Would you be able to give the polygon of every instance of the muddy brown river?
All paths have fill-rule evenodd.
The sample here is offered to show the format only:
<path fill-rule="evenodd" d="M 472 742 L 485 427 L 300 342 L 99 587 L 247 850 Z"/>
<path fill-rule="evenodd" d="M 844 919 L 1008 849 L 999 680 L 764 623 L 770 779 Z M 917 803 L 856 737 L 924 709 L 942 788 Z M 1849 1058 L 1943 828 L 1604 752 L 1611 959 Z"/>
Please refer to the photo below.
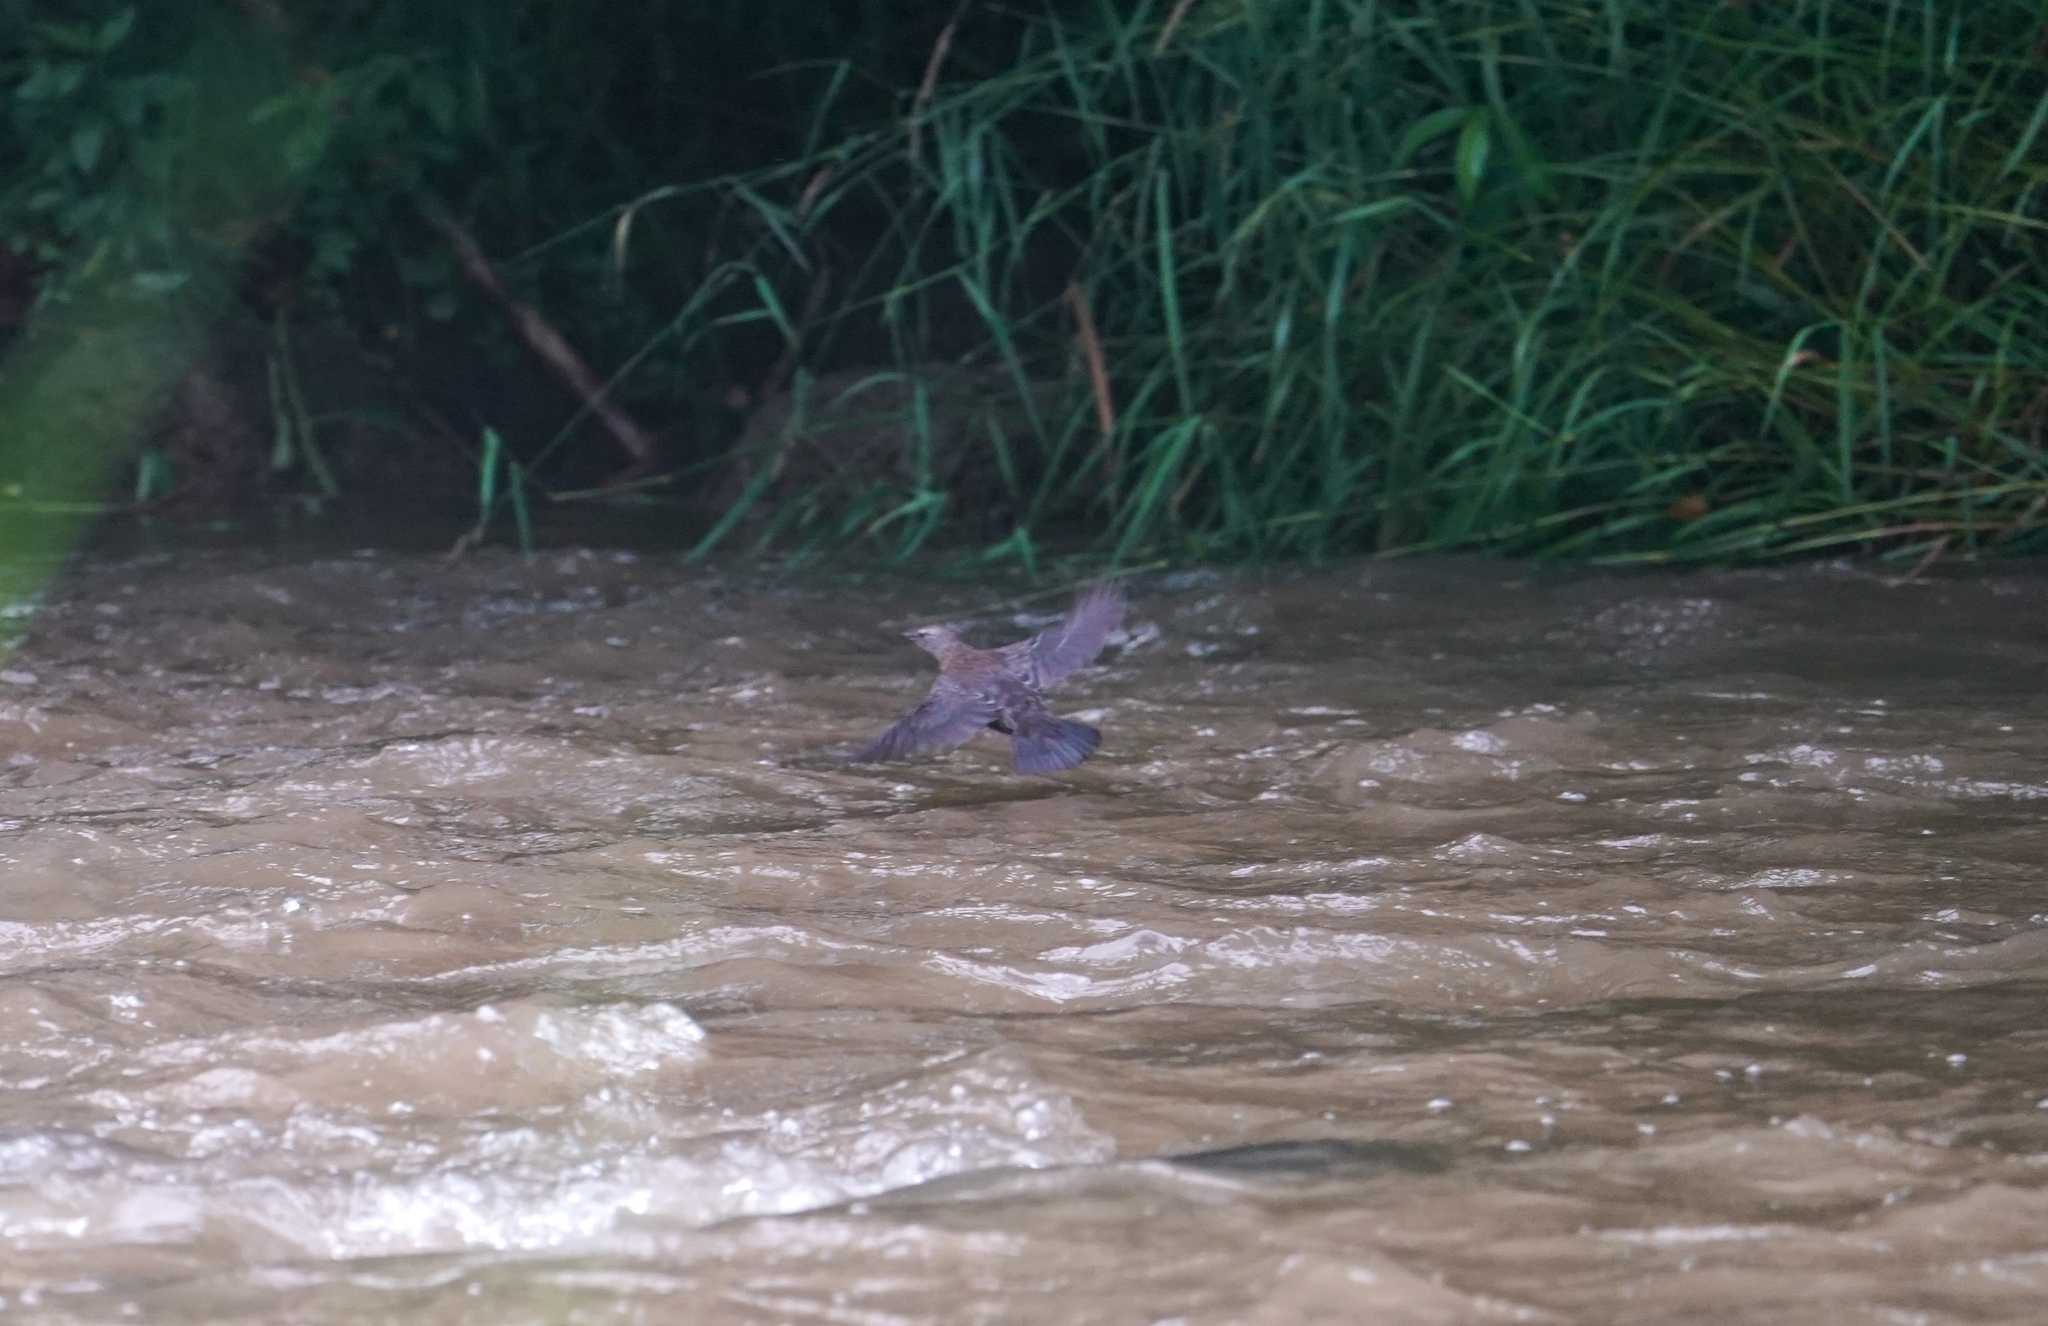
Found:
<path fill-rule="evenodd" d="M 1140 576 L 1111 648 L 1053 698 L 1105 734 L 1098 757 L 1058 778 L 1016 777 L 996 736 L 919 763 L 851 768 L 830 753 L 885 726 L 930 680 L 903 628 L 951 614 L 989 644 L 1052 621 L 1070 587 L 921 583 L 907 576 L 796 580 L 603 550 L 470 557 L 220 551 L 86 559 L 63 576 L 0 680 L 0 1317 L 29 1323 L 1714 1323 L 2048 1322 L 2048 571 L 2017 566 L 1901 581 L 1862 567 L 1633 576 L 1446 561 Z"/>

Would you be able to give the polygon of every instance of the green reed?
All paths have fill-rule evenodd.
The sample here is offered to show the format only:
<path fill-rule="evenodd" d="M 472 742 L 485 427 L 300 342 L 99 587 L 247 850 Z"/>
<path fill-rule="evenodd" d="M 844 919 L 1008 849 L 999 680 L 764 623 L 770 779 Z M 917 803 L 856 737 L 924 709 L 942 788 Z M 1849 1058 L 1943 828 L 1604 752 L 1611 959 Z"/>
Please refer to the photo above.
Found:
<path fill-rule="evenodd" d="M 1078 528 L 1123 556 L 1271 557 L 1466 548 L 1620 561 L 1726 560 L 1857 549 L 1910 558 L 2042 547 L 2048 417 L 2048 207 L 2048 95 L 2038 6 L 2022 0 L 1820 0 L 1772 5 L 1646 0 L 1293 0 L 1104 4 L 1090 16 L 1042 26 L 1007 73 L 940 88 L 901 125 L 757 179 L 749 197 L 783 252 L 853 208 L 888 219 L 860 274 L 903 363 L 929 352 L 920 317 L 936 291 L 965 297 L 981 319 L 989 356 L 1025 377 L 1071 357 L 1071 312 L 1028 279 L 1033 261 L 1061 254 L 1092 308 L 1117 410 L 1107 433 L 1087 401 L 989 449 L 1012 489 L 1007 527 L 984 545 L 1018 550 Z M 809 538 L 869 538 L 901 554 L 968 523 L 946 491 L 863 478 L 786 497 Z M 784 198 L 829 157 L 835 172 L 800 215 Z"/>

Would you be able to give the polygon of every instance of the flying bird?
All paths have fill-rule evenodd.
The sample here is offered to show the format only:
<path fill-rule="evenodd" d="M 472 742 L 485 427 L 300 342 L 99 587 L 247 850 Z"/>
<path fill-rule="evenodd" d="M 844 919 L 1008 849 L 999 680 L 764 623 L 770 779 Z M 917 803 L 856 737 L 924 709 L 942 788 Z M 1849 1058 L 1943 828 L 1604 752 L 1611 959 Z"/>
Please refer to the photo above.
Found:
<path fill-rule="evenodd" d="M 941 671 L 925 697 L 914 709 L 849 758 L 855 762 L 876 762 L 953 749 L 986 727 L 1011 738 L 1014 769 L 1023 774 L 1049 774 L 1077 766 L 1096 750 L 1101 739 L 1098 730 L 1080 721 L 1055 717 L 1046 706 L 1043 691 L 1093 660 L 1122 618 L 1126 602 L 1120 585 L 1098 584 L 1083 591 L 1062 621 L 1031 637 L 992 649 L 979 649 L 962 641 L 956 628 L 949 625 L 920 626 L 904 634 L 937 660 Z"/>

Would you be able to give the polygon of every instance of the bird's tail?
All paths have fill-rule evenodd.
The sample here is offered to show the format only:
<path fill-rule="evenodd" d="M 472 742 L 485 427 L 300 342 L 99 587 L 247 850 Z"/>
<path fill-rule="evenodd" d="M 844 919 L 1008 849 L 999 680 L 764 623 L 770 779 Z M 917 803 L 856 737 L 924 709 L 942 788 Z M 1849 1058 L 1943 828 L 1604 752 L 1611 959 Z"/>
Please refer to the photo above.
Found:
<path fill-rule="evenodd" d="M 1082 722 L 1041 715 L 1019 722 L 1013 737 L 1013 760 L 1016 771 L 1026 774 L 1046 774 L 1072 768 L 1088 758 L 1098 747 L 1101 738 L 1098 730 Z"/>

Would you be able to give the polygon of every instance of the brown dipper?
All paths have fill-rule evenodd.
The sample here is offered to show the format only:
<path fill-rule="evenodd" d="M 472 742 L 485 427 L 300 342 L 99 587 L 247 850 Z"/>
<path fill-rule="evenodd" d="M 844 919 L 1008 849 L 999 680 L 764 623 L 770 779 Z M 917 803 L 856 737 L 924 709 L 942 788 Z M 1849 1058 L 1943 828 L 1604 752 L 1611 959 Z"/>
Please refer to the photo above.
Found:
<path fill-rule="evenodd" d="M 1029 638 L 993 649 L 978 649 L 963 642 L 954 626 L 921 626 L 904 634 L 939 661 L 940 674 L 921 703 L 850 758 L 856 762 L 885 761 L 958 747 L 985 727 L 1013 738 L 1013 765 L 1020 774 L 1046 774 L 1068 769 L 1087 759 L 1099 745 L 1100 733 L 1087 723 L 1054 717 L 1046 707 L 1042 691 L 1093 660 L 1121 619 L 1126 604 L 1120 586 L 1105 584 L 1087 588 L 1061 622 Z"/>

